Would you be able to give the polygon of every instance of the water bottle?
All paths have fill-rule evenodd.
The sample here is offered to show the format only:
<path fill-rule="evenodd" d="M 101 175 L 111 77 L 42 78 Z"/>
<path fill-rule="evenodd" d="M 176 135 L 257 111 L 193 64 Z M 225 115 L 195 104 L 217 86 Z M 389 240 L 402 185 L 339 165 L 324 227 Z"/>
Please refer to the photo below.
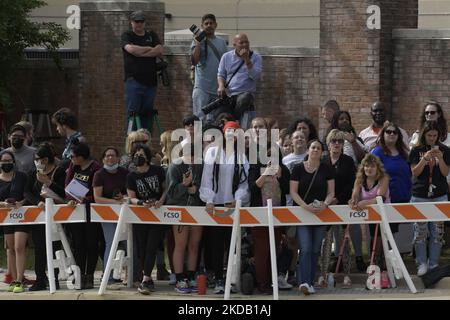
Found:
<path fill-rule="evenodd" d="M 199 274 L 197 277 L 197 282 L 198 294 L 201 295 L 205 295 L 206 293 L 207 278 L 205 274 Z"/>

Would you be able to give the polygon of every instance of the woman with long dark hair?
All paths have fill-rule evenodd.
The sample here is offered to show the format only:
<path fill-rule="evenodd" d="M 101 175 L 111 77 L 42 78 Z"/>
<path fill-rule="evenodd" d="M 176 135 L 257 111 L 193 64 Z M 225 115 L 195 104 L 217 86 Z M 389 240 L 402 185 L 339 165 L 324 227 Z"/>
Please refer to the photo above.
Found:
<path fill-rule="evenodd" d="M 410 151 L 409 160 L 413 176 L 413 185 L 411 202 L 436 202 L 447 201 L 448 186 L 446 178 L 449 173 L 450 159 L 450 149 L 441 143 L 441 134 L 438 123 L 433 122 L 426 122 L 420 133 L 420 138 L 418 144 Z M 444 222 L 438 222 L 414 223 L 414 240 L 416 256 L 416 262 L 418 266 L 418 276 L 424 275 L 429 270 L 438 267 L 443 241 L 444 229 Z M 428 256 L 427 253 L 427 238 L 428 240 Z"/>

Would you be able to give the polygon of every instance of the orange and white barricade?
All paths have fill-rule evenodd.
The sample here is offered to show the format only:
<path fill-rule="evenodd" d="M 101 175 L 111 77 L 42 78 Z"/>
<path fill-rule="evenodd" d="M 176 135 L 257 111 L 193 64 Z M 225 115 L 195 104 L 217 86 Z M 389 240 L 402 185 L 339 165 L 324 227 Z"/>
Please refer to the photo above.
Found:
<path fill-rule="evenodd" d="M 66 205 L 55 205 L 53 199 L 47 198 L 45 204 L 45 214 L 46 240 L 47 262 L 50 293 L 56 292 L 54 268 L 58 268 L 62 278 L 67 280 L 67 287 L 70 289 L 81 289 L 80 282 L 81 281 L 80 268 L 77 266 L 68 241 L 61 224 L 64 223 L 75 223 L 86 222 L 86 214 L 85 205 L 70 206 Z M 55 253 L 56 259 L 53 259 L 53 241 L 61 241 L 63 248 Z"/>
<path fill-rule="evenodd" d="M 228 299 L 234 259 L 240 259 L 240 227 L 263 226 L 269 226 L 269 232 L 274 290 L 274 298 L 278 299 L 276 262 L 273 226 L 328 225 L 366 224 L 380 223 L 383 246 L 391 285 L 396 286 L 395 279 L 404 278 L 411 292 L 416 293 L 417 291 L 408 273 L 401 257 L 388 223 L 403 223 L 437 221 L 450 221 L 450 203 L 446 202 L 438 203 L 383 204 L 380 197 L 377 204 L 370 206 L 367 210 L 356 211 L 345 205 L 330 206 L 318 214 L 313 214 L 300 207 L 272 207 L 270 200 L 267 207 L 241 207 L 238 203 L 236 209 L 224 208 L 217 208 L 214 215 L 207 214 L 204 207 L 193 207 L 163 206 L 157 209 L 131 205 L 113 205 L 91 204 L 91 217 L 94 222 L 117 222 L 118 225 L 100 289 L 98 294 L 104 294 L 109 276 L 113 268 L 116 274 L 125 263 L 132 271 L 132 232 L 131 225 L 136 223 L 178 225 L 193 225 L 233 227 L 229 256 L 226 283 L 225 298 Z M 117 245 L 120 240 L 128 240 L 128 249 L 127 256 L 121 255 L 117 256 Z M 128 285 L 131 286 L 131 272 L 128 272 Z M 240 263 L 235 263 L 238 268 Z"/>

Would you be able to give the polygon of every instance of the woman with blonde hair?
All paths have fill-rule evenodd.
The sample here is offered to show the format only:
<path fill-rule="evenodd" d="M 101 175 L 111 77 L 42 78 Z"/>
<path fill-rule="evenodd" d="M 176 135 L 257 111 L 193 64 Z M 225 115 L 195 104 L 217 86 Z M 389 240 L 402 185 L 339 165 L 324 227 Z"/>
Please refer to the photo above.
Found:
<path fill-rule="evenodd" d="M 130 132 L 126 138 L 125 151 L 126 154 L 121 157 L 120 162 L 120 166 L 125 168 L 132 172 L 136 172 L 136 167 L 133 163 L 132 158 L 132 154 L 134 147 L 140 144 L 144 144 L 145 145 L 150 146 L 150 136 L 149 132 L 145 129 L 138 129 L 140 130 Z"/>
<path fill-rule="evenodd" d="M 161 150 L 163 157 L 161 160 L 161 166 L 166 169 L 172 162 L 172 155 L 171 155 L 174 144 L 171 139 L 172 131 L 173 130 L 167 130 L 160 135 L 160 142 Z"/>

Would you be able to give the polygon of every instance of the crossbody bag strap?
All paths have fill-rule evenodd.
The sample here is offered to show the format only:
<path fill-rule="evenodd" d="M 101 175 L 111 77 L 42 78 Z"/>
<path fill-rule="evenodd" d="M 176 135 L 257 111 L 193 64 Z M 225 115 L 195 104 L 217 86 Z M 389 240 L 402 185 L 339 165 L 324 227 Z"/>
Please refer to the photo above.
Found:
<path fill-rule="evenodd" d="M 205 40 L 207 45 L 211 48 L 215 55 L 218 60 L 220 61 L 221 57 L 219 52 L 218 50 L 212 42 L 207 39 Z"/>
<path fill-rule="evenodd" d="M 244 59 L 239 65 L 228 81 L 226 82 L 225 87 L 226 88 L 227 88 L 232 79 L 237 73 L 243 65 L 245 63 Z M 251 51 L 250 54 L 250 59 L 253 54 L 253 51 Z"/>

